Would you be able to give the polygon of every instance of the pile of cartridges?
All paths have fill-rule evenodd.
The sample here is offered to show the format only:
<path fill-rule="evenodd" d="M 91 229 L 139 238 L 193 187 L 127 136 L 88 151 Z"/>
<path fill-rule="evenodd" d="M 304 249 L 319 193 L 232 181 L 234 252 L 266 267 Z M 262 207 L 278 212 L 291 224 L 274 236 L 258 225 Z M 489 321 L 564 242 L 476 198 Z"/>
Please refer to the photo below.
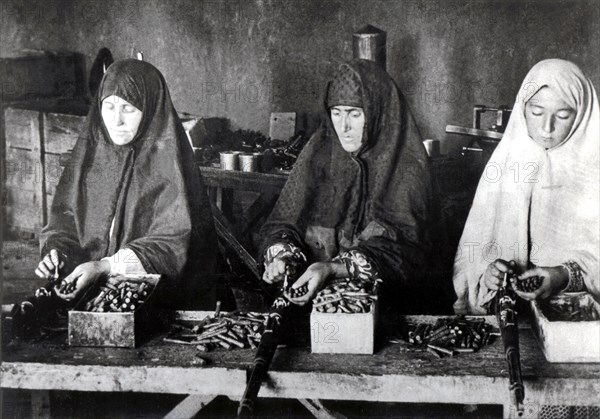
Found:
<path fill-rule="evenodd" d="M 319 292 L 313 301 L 313 309 L 318 312 L 327 313 L 369 313 L 372 309 L 372 303 L 377 300 L 377 296 L 366 291 L 366 289 L 350 281 L 345 281 L 330 285 Z"/>
<path fill-rule="evenodd" d="M 130 312 L 134 311 L 147 300 L 148 296 L 152 293 L 154 286 L 148 282 L 119 281 L 113 277 L 109 277 L 105 285 L 100 287 L 100 292 L 96 297 L 88 301 L 85 306 L 85 311 L 98 312 Z"/>
<path fill-rule="evenodd" d="M 511 276 L 510 281 L 514 288 L 519 291 L 526 292 L 530 293 L 536 291 L 541 285 L 543 281 L 543 278 L 538 276 L 520 279 L 516 276 Z"/>
<path fill-rule="evenodd" d="M 499 331 L 494 330 L 493 326 L 485 322 L 485 319 L 468 319 L 462 316 L 438 319 L 434 324 L 430 323 L 421 323 L 414 325 L 409 329 L 408 336 L 408 342 L 414 345 L 426 347 L 427 351 L 438 357 L 445 355 L 453 356 L 456 353 L 469 353 L 474 352 L 486 345 L 492 342 L 493 338 L 500 335 Z"/>
<path fill-rule="evenodd" d="M 227 349 L 246 348 L 256 349 L 263 333 L 268 314 L 247 312 L 249 313 L 237 312 L 238 313 L 220 314 L 206 318 L 196 325 L 192 327 L 182 324 L 176 324 L 173 331 L 168 337 L 164 338 L 164 342 L 176 343 L 190 345 L 196 345 L 198 350 L 203 352 L 207 352 L 218 347 Z"/>
<path fill-rule="evenodd" d="M 600 315 L 593 301 L 589 298 L 563 298 L 558 296 L 541 304 L 543 312 L 550 321 L 568 321 L 572 322 L 587 321 L 595 321 L 600 320 Z"/>

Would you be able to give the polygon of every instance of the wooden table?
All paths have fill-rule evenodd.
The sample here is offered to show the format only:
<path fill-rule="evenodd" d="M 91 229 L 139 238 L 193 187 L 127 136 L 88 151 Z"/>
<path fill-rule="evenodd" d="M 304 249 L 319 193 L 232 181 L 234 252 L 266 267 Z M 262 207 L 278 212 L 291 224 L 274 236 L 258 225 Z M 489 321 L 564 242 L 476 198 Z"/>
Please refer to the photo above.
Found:
<path fill-rule="evenodd" d="M 373 355 L 343 355 L 311 354 L 307 347 L 281 348 L 275 355 L 267 381 L 261 388 L 259 397 L 294 398 L 302 401 L 324 399 L 422 403 L 503 404 L 505 417 L 511 417 L 507 367 L 503 356 L 501 341 L 497 341 L 474 354 L 460 354 L 452 358 L 438 359 L 424 350 L 411 347 L 407 343 L 385 344 Z M 20 343 L 4 349 L 0 375 L 0 387 L 39 390 L 61 390 L 190 394 L 172 413 L 172 418 L 195 412 L 219 394 L 238 401 L 245 388 L 248 368 L 253 360 L 254 350 L 216 351 L 203 355 L 212 362 L 204 368 L 195 363 L 197 351 L 194 346 L 164 343 L 160 336 L 137 349 L 121 349 L 68 347 L 64 335 L 51 340 L 35 344 Z M 583 405 L 600 406 L 600 364 L 550 364 L 545 360 L 529 328 L 521 329 L 521 355 L 525 388 L 525 417 L 532 417 L 541 405 Z M 407 321 L 422 321 L 426 316 L 408 316 Z M 184 318 L 198 316 L 193 312 L 180 312 Z"/>
<path fill-rule="evenodd" d="M 253 232 L 257 231 L 270 213 L 281 191 L 287 180 L 288 174 L 275 172 L 269 173 L 248 172 L 225 170 L 219 168 L 199 166 L 203 181 L 208 188 L 211 197 L 220 211 L 230 224 L 235 235 L 242 240 L 248 240 Z M 241 214 L 235 214 L 234 207 L 234 192 L 253 192 L 258 194 L 257 198 L 243 210 Z"/>

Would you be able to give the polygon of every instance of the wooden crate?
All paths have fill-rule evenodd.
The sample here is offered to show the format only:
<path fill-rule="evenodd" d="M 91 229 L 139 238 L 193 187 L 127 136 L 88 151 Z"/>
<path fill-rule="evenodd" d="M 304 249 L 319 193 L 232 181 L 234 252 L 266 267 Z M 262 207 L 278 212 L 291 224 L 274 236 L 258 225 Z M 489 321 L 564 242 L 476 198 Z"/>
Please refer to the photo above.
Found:
<path fill-rule="evenodd" d="M 60 156 L 71 151 L 74 147 L 85 121 L 85 116 L 54 113 L 43 113 L 43 132 L 44 154 L 44 175 L 46 199 L 45 214 L 46 220 L 49 220 L 52 203 L 57 185 L 63 172 L 64 168 L 60 163 Z"/>
<path fill-rule="evenodd" d="M 41 140 L 41 113 L 33 110 L 7 108 L 4 112 L 5 126 L 6 155 L 5 166 L 6 173 L 5 194 L 5 202 L 6 220 L 8 225 L 26 231 L 37 233 L 45 223 L 45 190 L 43 170 L 43 150 Z"/>
<path fill-rule="evenodd" d="M 534 300 L 531 305 L 534 316 L 532 327 L 535 336 L 548 362 L 585 363 L 600 363 L 600 321 L 550 321 L 544 314 L 539 304 Z M 580 297 L 587 299 L 588 304 L 593 304 L 600 313 L 600 305 L 587 293 Z"/>
<path fill-rule="evenodd" d="M 318 312 L 313 308 L 310 318 L 311 340 L 311 352 L 318 353 L 373 354 L 375 343 L 375 332 L 378 315 L 378 301 L 373 301 L 371 311 L 367 313 L 326 313 Z"/>
<path fill-rule="evenodd" d="M 144 281 L 154 284 L 154 290 L 148 297 L 145 303 L 132 312 L 94 312 L 82 311 L 85 304 L 90 298 L 84 297 L 73 310 L 69 311 L 68 318 L 68 335 L 69 345 L 75 346 L 114 347 L 134 348 L 146 339 L 153 331 L 162 329 L 163 323 L 162 319 L 153 302 L 156 298 L 160 275 L 125 275 L 117 277 L 120 281 L 140 282 Z M 97 292 L 90 293 L 95 297 Z"/>

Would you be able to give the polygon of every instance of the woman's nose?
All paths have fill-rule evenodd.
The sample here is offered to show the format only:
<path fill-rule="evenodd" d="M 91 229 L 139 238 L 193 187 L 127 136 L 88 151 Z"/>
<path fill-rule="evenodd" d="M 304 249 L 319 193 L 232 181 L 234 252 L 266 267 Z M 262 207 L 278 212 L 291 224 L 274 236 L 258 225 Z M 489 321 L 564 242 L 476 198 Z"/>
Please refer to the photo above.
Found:
<path fill-rule="evenodd" d="M 343 127 L 345 133 L 351 129 L 351 126 L 349 118 L 346 116 L 344 116 L 343 119 Z"/>
<path fill-rule="evenodd" d="M 543 123 L 542 128 L 544 132 L 550 133 L 553 131 L 554 127 L 554 121 L 552 116 L 548 116 L 544 119 Z"/>

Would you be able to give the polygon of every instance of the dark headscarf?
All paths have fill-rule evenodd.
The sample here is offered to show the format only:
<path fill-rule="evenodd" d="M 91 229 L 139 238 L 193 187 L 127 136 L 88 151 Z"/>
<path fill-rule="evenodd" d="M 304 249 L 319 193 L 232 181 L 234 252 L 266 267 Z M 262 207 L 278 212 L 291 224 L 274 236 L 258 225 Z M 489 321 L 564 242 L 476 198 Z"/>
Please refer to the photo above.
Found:
<path fill-rule="evenodd" d="M 166 299 L 174 307 L 186 307 L 197 303 L 196 298 L 205 297 L 212 286 L 211 274 L 214 266 L 216 238 L 208 199 L 186 135 L 171 101 L 166 83 L 160 72 L 149 63 L 132 59 L 116 62 L 111 65 L 105 74 L 80 136 L 74 148 L 69 166 L 64 171 L 57 188 L 48 225 L 43 229 L 41 239 L 42 255 L 54 248 L 68 255 L 69 271 L 81 263 L 109 256 L 126 247 L 133 250 L 148 273 L 163 274 L 167 277 Z M 112 142 L 101 117 L 101 101 L 112 94 L 118 96 L 144 112 L 136 135 L 131 143 L 120 146 Z M 109 231 L 114 217 L 114 226 L 112 236 Z"/>
<path fill-rule="evenodd" d="M 287 182 L 273 211 L 263 229 L 264 249 L 275 243 L 291 241 L 301 246 L 310 256 L 311 262 L 330 259 L 343 249 L 356 248 L 374 260 L 384 280 L 384 286 L 391 290 L 394 297 L 400 293 L 408 295 L 419 279 L 414 274 L 424 265 L 429 249 L 427 226 L 431 186 L 427 157 L 416 125 L 403 97 L 389 75 L 374 62 L 358 60 L 344 65 L 339 73 L 348 80 L 358 79 L 366 124 L 363 145 L 356 153 L 348 153 L 341 146 L 331 120 L 328 107 L 333 103 L 332 96 L 343 98 L 339 80 L 334 80 L 328 88 L 324 104 L 326 116 L 323 123 L 304 148 Z"/>
<path fill-rule="evenodd" d="M 362 87 L 360 79 L 355 71 L 348 65 L 345 64 L 340 66 L 336 75 L 333 80 L 329 83 L 327 91 L 326 102 L 327 109 L 337 105 L 358 107 L 363 108 L 362 95 Z"/>

